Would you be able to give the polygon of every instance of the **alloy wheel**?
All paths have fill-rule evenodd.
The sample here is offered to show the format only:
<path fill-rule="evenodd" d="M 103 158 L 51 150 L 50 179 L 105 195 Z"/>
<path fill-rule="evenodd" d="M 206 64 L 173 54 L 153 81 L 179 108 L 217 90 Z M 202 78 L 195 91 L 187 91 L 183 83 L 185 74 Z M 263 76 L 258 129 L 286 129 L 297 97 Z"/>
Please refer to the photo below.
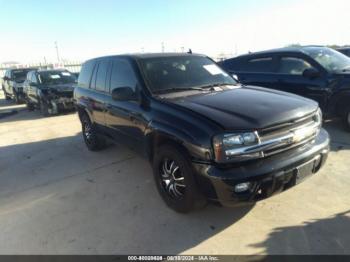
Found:
<path fill-rule="evenodd" d="M 166 158 L 162 161 L 160 171 L 162 185 L 168 195 L 173 198 L 176 199 L 182 198 L 185 192 L 186 185 L 185 184 L 184 177 L 178 164 L 173 160 Z"/>
<path fill-rule="evenodd" d="M 92 127 L 90 122 L 88 121 L 84 121 L 84 131 L 83 129 L 84 135 L 85 137 L 89 144 L 91 142 L 92 136 Z"/>

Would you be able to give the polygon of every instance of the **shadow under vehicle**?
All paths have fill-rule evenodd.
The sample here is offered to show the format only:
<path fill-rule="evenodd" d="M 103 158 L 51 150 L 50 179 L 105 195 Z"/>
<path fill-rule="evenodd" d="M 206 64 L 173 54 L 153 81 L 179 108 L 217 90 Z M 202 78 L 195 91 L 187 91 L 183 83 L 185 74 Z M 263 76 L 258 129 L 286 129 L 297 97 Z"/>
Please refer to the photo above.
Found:
<path fill-rule="evenodd" d="M 73 74 L 66 70 L 34 70 L 29 72 L 23 85 L 23 90 L 28 110 L 33 110 L 38 107 L 44 116 L 56 114 L 64 110 L 74 110 L 73 95 L 74 86 L 76 82 L 76 78 Z"/>

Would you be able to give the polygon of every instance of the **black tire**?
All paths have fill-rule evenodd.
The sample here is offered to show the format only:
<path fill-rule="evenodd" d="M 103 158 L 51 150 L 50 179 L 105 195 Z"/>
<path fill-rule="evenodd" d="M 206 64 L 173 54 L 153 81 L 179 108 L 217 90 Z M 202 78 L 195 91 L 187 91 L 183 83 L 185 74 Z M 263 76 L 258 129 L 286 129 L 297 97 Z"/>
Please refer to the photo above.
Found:
<path fill-rule="evenodd" d="M 33 111 L 35 107 L 34 108 L 34 104 L 30 103 L 27 99 L 26 101 L 26 106 L 28 110 L 29 111 Z"/>
<path fill-rule="evenodd" d="M 48 117 L 50 115 L 48 103 L 43 100 L 41 100 L 40 103 L 40 109 L 41 113 L 44 117 Z"/>
<path fill-rule="evenodd" d="M 199 191 L 193 175 L 193 171 L 189 159 L 187 156 L 186 152 L 176 145 L 163 145 L 155 153 L 153 161 L 153 171 L 156 184 L 159 193 L 167 205 L 178 213 L 187 213 L 197 209 L 202 208 L 206 205 L 207 201 L 203 195 Z"/>
<path fill-rule="evenodd" d="M 106 141 L 103 137 L 99 135 L 96 129 L 96 125 L 92 123 L 88 115 L 84 113 L 81 117 L 82 131 L 83 137 L 86 145 L 90 151 L 98 151 L 104 149 L 106 146 Z"/>
<path fill-rule="evenodd" d="M 16 104 L 21 104 L 21 102 L 18 95 L 16 91 L 14 89 L 13 93 L 14 91 L 14 100 Z"/>
<path fill-rule="evenodd" d="M 346 130 L 350 132 L 350 107 L 348 107 L 345 111 L 343 115 L 343 123 Z"/>

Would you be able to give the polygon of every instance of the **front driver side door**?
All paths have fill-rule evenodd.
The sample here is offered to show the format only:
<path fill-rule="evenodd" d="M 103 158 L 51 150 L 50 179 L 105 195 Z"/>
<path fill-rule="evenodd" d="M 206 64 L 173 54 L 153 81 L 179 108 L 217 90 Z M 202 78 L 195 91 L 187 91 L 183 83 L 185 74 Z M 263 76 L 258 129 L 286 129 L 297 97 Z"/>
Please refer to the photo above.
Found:
<path fill-rule="evenodd" d="M 143 154 L 144 152 L 144 134 L 148 121 L 146 118 L 147 110 L 142 107 L 137 99 L 126 101 L 114 101 L 110 95 L 106 102 L 106 121 L 110 134 L 118 141 Z M 114 58 L 112 64 L 112 68 L 110 78 L 110 94 L 112 90 L 121 87 L 131 87 L 136 94 L 140 91 L 138 89 L 139 83 L 134 68 L 128 60 L 120 58 Z"/>
<path fill-rule="evenodd" d="M 327 99 L 328 88 L 327 87 L 327 79 L 326 74 L 322 68 L 315 64 L 311 61 L 301 57 L 290 55 L 281 55 L 278 60 L 277 81 L 276 89 L 283 91 L 292 93 L 309 98 L 318 102 L 321 108 L 325 108 Z M 304 70 L 313 68 L 316 69 L 320 74 L 319 76 L 310 78 L 303 75 Z"/>

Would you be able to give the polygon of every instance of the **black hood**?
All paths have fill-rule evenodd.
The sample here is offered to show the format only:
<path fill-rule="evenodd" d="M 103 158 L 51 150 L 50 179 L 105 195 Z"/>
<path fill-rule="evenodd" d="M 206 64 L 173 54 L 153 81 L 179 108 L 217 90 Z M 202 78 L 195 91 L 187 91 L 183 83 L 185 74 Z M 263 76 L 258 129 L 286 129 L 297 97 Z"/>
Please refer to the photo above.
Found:
<path fill-rule="evenodd" d="M 246 130 L 261 129 L 302 117 L 316 111 L 318 107 L 317 103 L 311 100 L 295 95 L 287 93 L 264 88 L 249 86 L 226 91 L 209 93 L 184 97 L 166 100 L 196 112 L 216 122 L 227 130 Z"/>

